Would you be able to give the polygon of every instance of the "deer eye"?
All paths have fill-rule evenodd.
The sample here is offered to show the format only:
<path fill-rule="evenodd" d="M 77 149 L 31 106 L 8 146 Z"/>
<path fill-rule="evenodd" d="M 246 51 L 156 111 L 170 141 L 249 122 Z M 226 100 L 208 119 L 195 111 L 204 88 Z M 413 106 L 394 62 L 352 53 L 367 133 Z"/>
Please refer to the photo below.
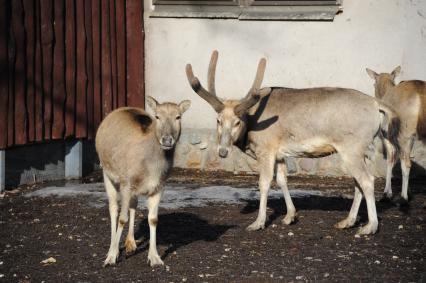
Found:
<path fill-rule="evenodd" d="M 158 115 L 155 115 L 155 117 L 158 121 L 160 119 Z"/>
<path fill-rule="evenodd" d="M 239 126 L 241 122 L 242 121 L 238 120 L 234 123 L 234 126 Z"/>
<path fill-rule="evenodd" d="M 181 116 L 179 114 L 177 117 L 176 115 L 176 120 L 180 120 L 181 118 Z"/>
<path fill-rule="evenodd" d="M 217 119 L 217 124 L 220 125 L 221 123 L 220 119 Z"/>

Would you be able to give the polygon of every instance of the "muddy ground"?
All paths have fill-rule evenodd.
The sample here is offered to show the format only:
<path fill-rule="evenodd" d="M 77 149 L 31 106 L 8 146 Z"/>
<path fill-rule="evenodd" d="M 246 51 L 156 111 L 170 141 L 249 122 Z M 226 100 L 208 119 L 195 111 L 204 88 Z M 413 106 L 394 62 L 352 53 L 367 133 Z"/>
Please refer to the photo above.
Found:
<path fill-rule="evenodd" d="M 271 199 L 268 204 L 268 226 L 262 231 L 248 232 L 244 229 L 257 217 L 258 199 L 247 199 L 237 204 L 213 203 L 203 207 L 186 207 L 175 209 L 159 209 L 158 250 L 164 261 L 165 266 L 152 268 L 147 263 L 147 243 L 149 235 L 145 211 L 138 211 L 136 225 L 137 237 L 141 241 L 135 254 L 127 256 L 122 252 L 118 263 L 115 267 L 101 268 L 108 249 L 110 231 L 108 210 L 107 206 L 96 208 L 88 204 L 86 196 L 63 197 L 26 197 L 28 193 L 39 189 L 47 184 L 24 187 L 8 192 L 0 202 L 0 282 L 209 282 L 317 282 L 426 282 L 426 210 L 421 207 L 426 199 L 426 180 L 412 181 L 412 199 L 408 207 L 401 207 L 389 202 L 377 202 L 380 229 L 376 235 L 355 237 L 356 229 L 338 230 L 332 226 L 346 216 L 350 208 L 353 183 L 350 179 L 342 178 L 294 177 L 289 180 L 290 189 L 321 190 L 323 195 L 309 195 L 295 199 L 295 205 L 298 210 L 298 222 L 289 226 L 280 223 L 285 210 L 283 199 Z M 170 184 L 190 184 L 194 190 L 203 185 L 226 185 L 243 188 L 256 186 L 257 176 L 176 170 L 169 180 Z M 362 204 L 358 226 L 366 222 L 366 207 Z M 381 196 L 384 181 L 380 180 L 376 183 L 377 199 Z M 50 257 L 55 258 L 56 262 L 47 265 L 39 262 Z M 95 174 L 84 180 L 90 182 L 99 181 L 99 174 Z M 401 186 L 396 179 L 393 191 Z"/>

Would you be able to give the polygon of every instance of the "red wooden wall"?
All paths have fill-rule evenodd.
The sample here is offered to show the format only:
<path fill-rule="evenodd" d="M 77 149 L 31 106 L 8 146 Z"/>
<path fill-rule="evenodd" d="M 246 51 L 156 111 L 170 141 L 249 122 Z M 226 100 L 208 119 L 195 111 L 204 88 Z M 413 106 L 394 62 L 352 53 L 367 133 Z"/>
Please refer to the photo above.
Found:
<path fill-rule="evenodd" d="M 143 0 L 0 0 L 0 149 L 29 143 L 73 137 L 93 139 L 98 126 L 103 117 L 117 107 L 126 106 L 144 106 L 144 61 Z"/>

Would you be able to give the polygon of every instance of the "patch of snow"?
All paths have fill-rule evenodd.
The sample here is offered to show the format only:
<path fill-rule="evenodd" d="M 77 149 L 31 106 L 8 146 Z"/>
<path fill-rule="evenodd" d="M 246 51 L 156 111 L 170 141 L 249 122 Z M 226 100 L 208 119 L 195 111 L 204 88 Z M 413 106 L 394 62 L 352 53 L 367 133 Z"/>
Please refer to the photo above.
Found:
<path fill-rule="evenodd" d="M 210 203 L 216 203 L 237 204 L 246 201 L 259 200 L 259 193 L 257 188 L 236 188 L 228 186 L 211 186 L 196 188 L 192 186 L 178 185 L 179 186 L 167 184 L 165 187 L 165 192 L 161 201 L 160 207 L 168 209 L 173 209 L 185 207 L 200 207 L 208 205 Z M 25 197 L 70 197 L 82 195 L 87 197 L 90 206 L 98 208 L 107 205 L 107 197 L 105 192 L 103 183 L 96 183 L 92 184 L 79 184 L 67 185 L 60 187 L 56 186 L 46 187 L 36 191 L 26 194 Z M 299 198 L 322 195 L 320 191 L 304 190 L 297 189 L 289 191 L 293 198 Z M 268 199 L 279 199 L 283 197 L 281 190 L 269 190 Z M 145 199 L 142 195 L 139 202 L 138 208 L 146 208 Z"/>

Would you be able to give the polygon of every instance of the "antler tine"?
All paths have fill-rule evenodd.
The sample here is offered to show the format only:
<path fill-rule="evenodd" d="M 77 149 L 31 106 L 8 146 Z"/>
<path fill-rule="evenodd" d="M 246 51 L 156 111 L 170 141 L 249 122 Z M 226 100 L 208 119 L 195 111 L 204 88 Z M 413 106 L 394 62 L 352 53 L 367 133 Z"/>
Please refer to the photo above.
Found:
<path fill-rule="evenodd" d="M 191 64 L 187 64 L 186 67 L 186 74 L 189 82 L 192 88 L 198 95 L 209 103 L 214 109 L 218 113 L 222 111 L 224 107 L 223 103 L 214 95 L 213 95 L 203 88 L 197 77 L 195 77 L 193 73 Z"/>
<path fill-rule="evenodd" d="M 209 64 L 208 73 L 208 90 L 211 94 L 216 96 L 215 85 L 215 76 L 216 68 L 218 57 L 218 52 L 219 51 L 215 50 L 212 52 L 211 59 Z"/>
<path fill-rule="evenodd" d="M 256 90 L 260 89 L 264 77 L 264 73 L 266 68 L 266 60 L 267 59 L 263 58 L 259 61 L 256 74 L 252 87 L 252 89 L 256 89 Z"/>

